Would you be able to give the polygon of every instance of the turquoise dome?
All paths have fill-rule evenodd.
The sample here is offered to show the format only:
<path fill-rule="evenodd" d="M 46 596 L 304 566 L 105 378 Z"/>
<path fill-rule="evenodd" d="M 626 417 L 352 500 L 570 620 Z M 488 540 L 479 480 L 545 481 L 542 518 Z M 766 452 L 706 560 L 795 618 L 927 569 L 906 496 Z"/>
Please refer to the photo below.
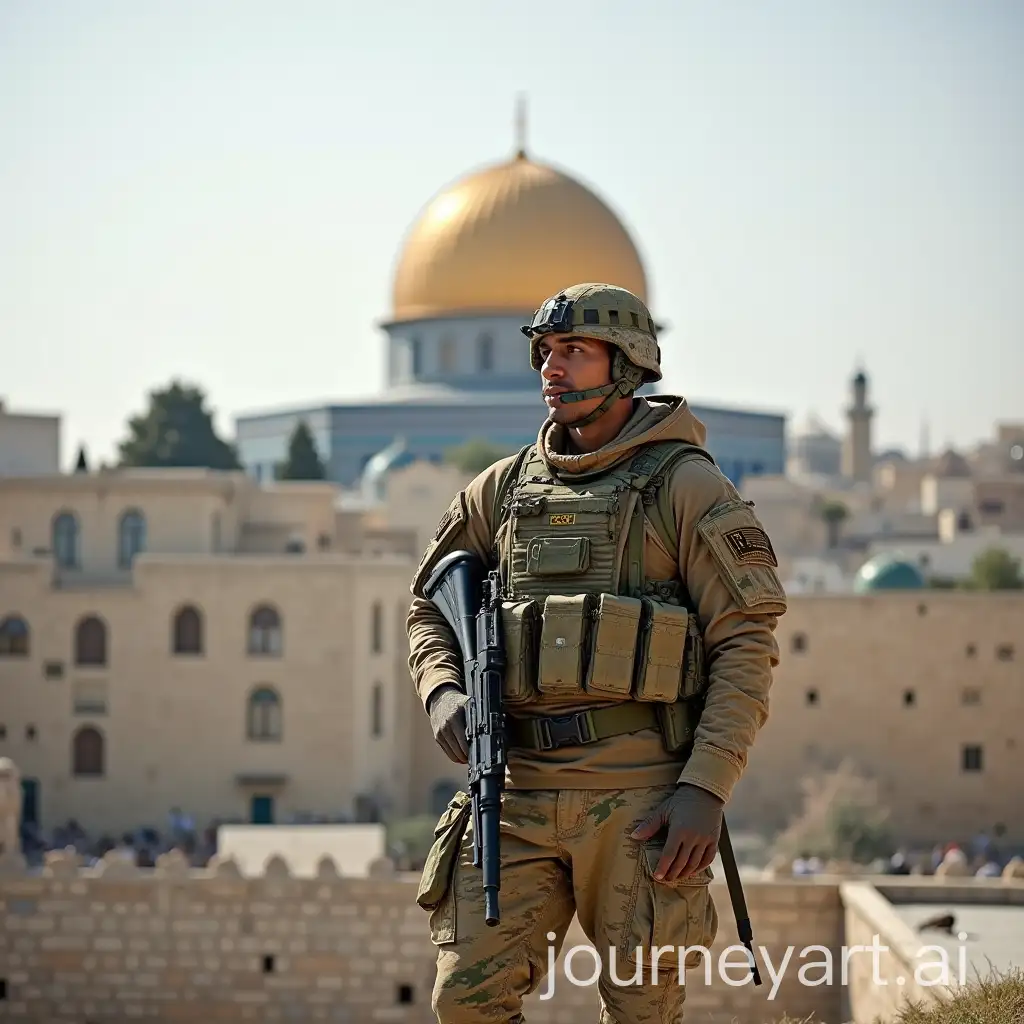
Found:
<path fill-rule="evenodd" d="M 927 584 L 918 567 L 911 562 L 886 554 L 876 556 L 863 564 L 857 572 L 854 582 L 854 590 L 858 593 L 868 593 L 881 590 L 912 590 L 925 588 Z"/>

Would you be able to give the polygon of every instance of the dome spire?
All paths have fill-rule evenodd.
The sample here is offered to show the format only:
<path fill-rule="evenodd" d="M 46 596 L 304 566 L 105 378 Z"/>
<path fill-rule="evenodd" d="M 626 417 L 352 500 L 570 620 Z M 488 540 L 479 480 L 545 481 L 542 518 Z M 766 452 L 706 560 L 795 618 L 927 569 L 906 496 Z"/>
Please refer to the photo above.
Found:
<path fill-rule="evenodd" d="M 515 137 L 516 159 L 523 160 L 527 158 L 526 149 L 527 121 L 527 108 L 525 95 L 521 93 L 517 96 L 515 110 Z"/>

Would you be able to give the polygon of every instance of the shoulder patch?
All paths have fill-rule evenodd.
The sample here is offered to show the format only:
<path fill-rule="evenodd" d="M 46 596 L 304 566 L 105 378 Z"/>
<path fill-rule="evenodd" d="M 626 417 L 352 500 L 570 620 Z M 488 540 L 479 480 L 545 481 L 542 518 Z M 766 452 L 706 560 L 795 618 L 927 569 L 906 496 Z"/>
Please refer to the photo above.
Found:
<path fill-rule="evenodd" d="M 460 524 L 465 521 L 465 497 L 461 491 L 453 500 L 439 521 L 434 534 L 434 540 L 440 540 L 446 531 L 454 524 Z"/>
<path fill-rule="evenodd" d="M 771 541 L 749 504 L 741 499 L 727 501 L 711 509 L 697 524 L 697 532 L 709 549 L 724 583 L 739 606 L 748 610 L 765 613 L 784 614 L 788 604 L 785 592 L 776 570 L 778 563 Z"/>
<path fill-rule="evenodd" d="M 413 578 L 411 589 L 416 597 L 422 596 L 422 586 L 438 561 L 448 552 L 452 540 L 462 528 L 467 519 L 467 511 L 465 493 L 461 490 L 452 501 L 448 508 L 439 520 L 432 539 L 427 546 L 417 568 Z"/>

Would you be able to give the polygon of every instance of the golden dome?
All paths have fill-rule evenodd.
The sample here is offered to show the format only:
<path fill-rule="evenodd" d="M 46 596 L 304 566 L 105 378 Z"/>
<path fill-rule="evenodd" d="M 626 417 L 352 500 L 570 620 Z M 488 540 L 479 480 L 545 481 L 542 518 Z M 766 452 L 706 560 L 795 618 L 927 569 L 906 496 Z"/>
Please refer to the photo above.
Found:
<path fill-rule="evenodd" d="M 597 281 L 623 286 L 647 302 L 647 285 L 643 265 L 628 232 L 604 202 L 572 177 L 520 155 L 467 176 L 436 195 L 413 225 L 400 256 L 394 281 L 392 314 L 395 321 L 466 314 L 529 314 L 552 293 L 580 282 Z"/>

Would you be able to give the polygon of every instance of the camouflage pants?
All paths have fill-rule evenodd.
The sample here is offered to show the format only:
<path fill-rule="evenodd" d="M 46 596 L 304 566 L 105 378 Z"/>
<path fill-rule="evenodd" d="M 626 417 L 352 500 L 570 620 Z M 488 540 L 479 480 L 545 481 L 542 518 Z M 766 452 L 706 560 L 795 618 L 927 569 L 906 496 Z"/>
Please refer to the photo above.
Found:
<path fill-rule="evenodd" d="M 547 978 L 551 956 L 555 959 L 554 1004 L 559 1002 L 559 990 L 572 987 L 560 952 L 574 914 L 599 956 L 578 956 L 567 968 L 576 979 L 592 977 L 601 963 L 596 983 L 601 1000 L 600 1024 L 664 1024 L 681 1021 L 685 992 L 678 961 L 680 946 L 711 946 L 718 931 L 718 914 L 709 892 L 710 870 L 671 882 L 657 882 L 653 877 L 665 836 L 646 842 L 630 839 L 630 832 L 676 788 L 672 785 L 639 789 L 505 791 L 501 820 L 501 920 L 497 926 L 485 925 L 482 870 L 473 866 L 472 814 L 466 794 L 456 794 L 438 822 L 435 842 L 423 873 L 417 902 L 430 912 L 430 935 L 439 948 L 432 1006 L 440 1024 L 523 1023 L 523 996 L 552 987 Z M 684 970 L 702 963 L 699 951 L 685 955 Z M 652 977 L 652 951 L 656 952 L 656 977 Z"/>

